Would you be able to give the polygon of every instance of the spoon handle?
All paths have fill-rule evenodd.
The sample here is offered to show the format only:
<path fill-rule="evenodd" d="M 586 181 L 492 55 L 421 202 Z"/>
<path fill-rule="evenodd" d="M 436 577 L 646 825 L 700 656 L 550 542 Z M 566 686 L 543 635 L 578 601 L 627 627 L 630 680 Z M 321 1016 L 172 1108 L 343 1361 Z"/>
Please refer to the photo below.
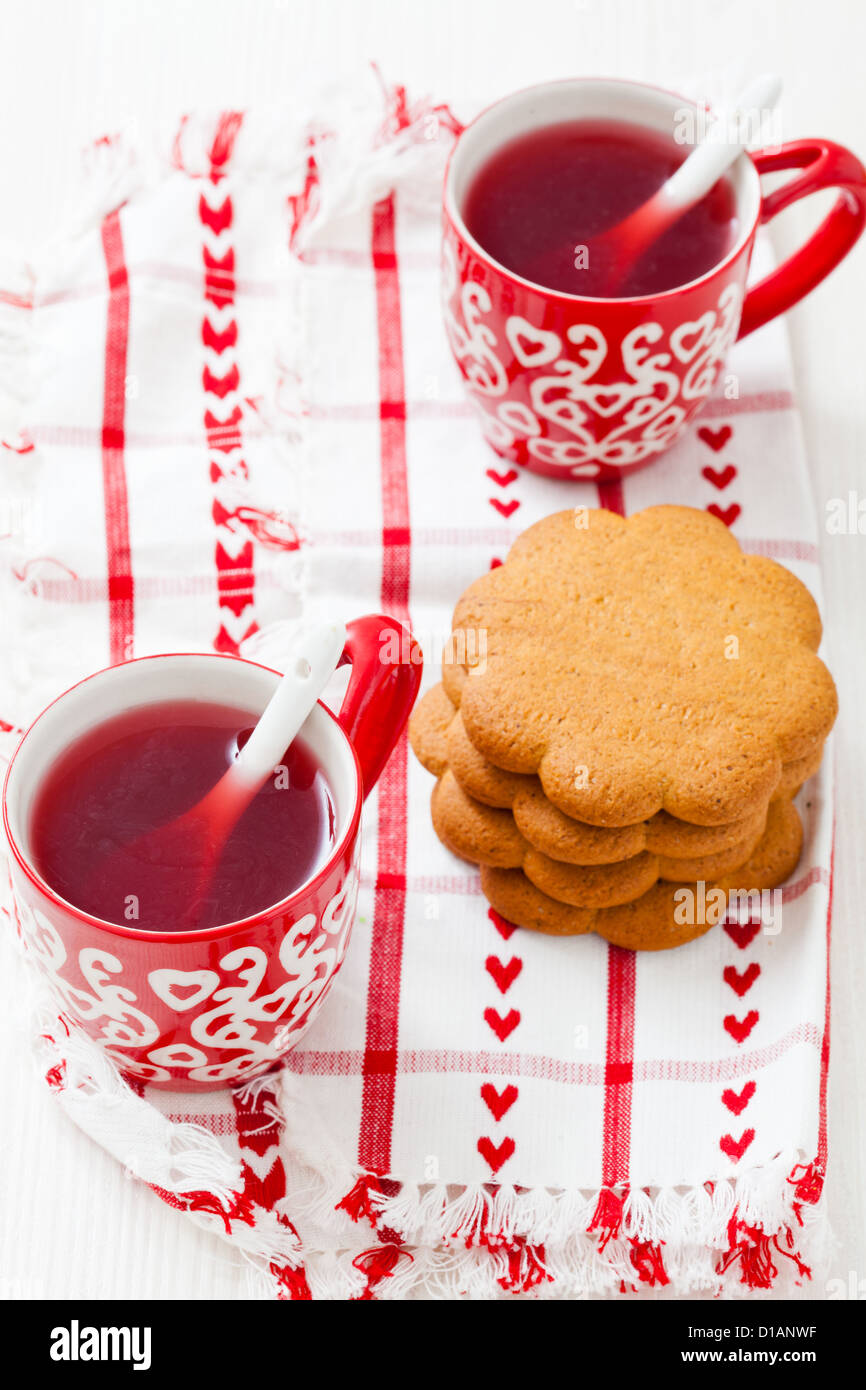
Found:
<path fill-rule="evenodd" d="M 229 775 L 245 786 L 260 786 L 271 773 L 295 738 L 335 669 L 345 646 L 346 630 L 343 624 L 329 623 L 303 630 L 297 635 L 285 659 L 284 674 L 250 737 L 233 763 Z"/>
<path fill-rule="evenodd" d="M 781 81 L 776 75 L 766 74 L 757 78 L 743 90 L 734 105 L 720 112 L 703 142 L 697 146 L 659 191 L 659 199 L 670 209 L 685 209 L 700 200 L 731 165 L 749 141 L 755 137 L 762 119 L 777 103 L 781 90 Z M 756 112 L 758 116 L 757 126 L 754 121 Z"/>

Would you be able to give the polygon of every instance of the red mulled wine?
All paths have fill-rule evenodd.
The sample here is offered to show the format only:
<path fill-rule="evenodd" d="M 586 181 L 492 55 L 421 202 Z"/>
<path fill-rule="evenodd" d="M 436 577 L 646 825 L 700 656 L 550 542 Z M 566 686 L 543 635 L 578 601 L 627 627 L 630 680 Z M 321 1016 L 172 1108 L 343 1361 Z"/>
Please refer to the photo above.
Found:
<path fill-rule="evenodd" d="M 479 169 L 468 190 L 462 215 L 472 237 L 500 264 L 525 279 L 552 290 L 591 297 L 651 295 L 678 287 L 700 277 L 721 261 L 734 244 L 738 229 L 734 189 L 728 176 L 720 178 L 708 194 L 641 255 L 624 281 L 615 276 L 611 253 L 600 240 L 600 234 L 613 227 L 653 195 L 687 156 L 690 148 L 661 133 L 626 122 L 607 120 L 574 120 L 544 126 L 505 142 Z"/>
<path fill-rule="evenodd" d="M 30 829 L 34 863 L 45 881 L 69 903 L 103 920 L 152 931 L 173 931 L 189 926 L 190 892 L 198 877 L 188 858 L 202 847 L 182 843 L 183 831 L 146 840 L 150 832 L 170 825 L 217 783 L 258 718 L 248 711 L 205 702 L 181 701 L 143 706 L 108 720 L 72 744 L 48 775 L 35 800 Z M 335 839 L 335 812 L 326 778 L 306 744 L 298 737 L 270 778 L 240 818 L 208 874 L 205 899 L 196 906 L 194 926 L 199 930 L 242 919 L 283 899 L 306 881 L 324 860 Z"/>

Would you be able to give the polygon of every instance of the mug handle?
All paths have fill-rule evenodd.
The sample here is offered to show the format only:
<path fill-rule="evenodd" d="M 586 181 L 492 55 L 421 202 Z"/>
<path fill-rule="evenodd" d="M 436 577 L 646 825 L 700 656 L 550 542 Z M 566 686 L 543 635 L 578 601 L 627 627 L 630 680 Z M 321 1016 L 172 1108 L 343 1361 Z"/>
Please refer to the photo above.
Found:
<path fill-rule="evenodd" d="M 362 772 L 362 793 L 364 800 L 374 786 L 404 727 L 415 700 L 421 680 L 423 661 L 421 648 L 404 625 L 393 618 L 381 615 L 368 615 L 347 623 L 347 639 L 339 665 L 351 664 L 351 675 L 338 718 L 340 724 L 356 749 Z"/>
<path fill-rule="evenodd" d="M 805 244 L 775 270 L 749 290 L 745 299 L 738 338 L 742 338 L 795 304 L 813 289 L 845 256 L 860 236 L 866 221 L 866 170 L 858 158 L 843 146 L 821 138 L 791 141 L 775 149 L 749 153 L 759 174 L 794 168 L 804 172 L 762 198 L 760 222 L 765 223 L 790 204 L 821 189 L 840 188 L 840 195 L 827 216 Z"/>

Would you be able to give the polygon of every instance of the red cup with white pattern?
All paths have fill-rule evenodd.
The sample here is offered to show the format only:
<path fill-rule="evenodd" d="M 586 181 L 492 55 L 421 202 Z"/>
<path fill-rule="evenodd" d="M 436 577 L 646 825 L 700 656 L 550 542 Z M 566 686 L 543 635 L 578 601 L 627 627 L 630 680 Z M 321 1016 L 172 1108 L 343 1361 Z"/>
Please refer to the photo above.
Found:
<path fill-rule="evenodd" d="M 477 406 L 485 436 L 498 454 L 535 472 L 556 478 L 612 481 L 652 461 L 679 437 L 713 390 L 731 344 L 798 302 L 849 252 L 866 222 L 866 170 L 850 151 L 825 139 L 803 139 L 738 157 L 729 172 L 736 223 L 733 245 L 705 273 L 663 292 L 605 298 L 553 290 L 513 272 L 474 238 L 466 223 L 467 202 L 480 172 L 511 142 L 566 122 L 619 122 L 674 139 L 688 116 L 695 131 L 706 125 L 706 115 L 686 99 L 652 86 L 620 80 L 570 79 L 526 88 L 491 105 L 463 130 L 451 154 L 445 180 L 443 227 L 443 306 L 447 338 L 468 392 Z M 804 245 L 770 274 L 747 290 L 746 281 L 757 228 L 795 201 L 827 187 L 840 192 L 828 215 Z M 795 177 L 765 196 L 759 183 L 761 173 L 797 169 Z"/>
<path fill-rule="evenodd" d="M 34 864 L 31 827 L 38 790 L 68 747 L 107 720 L 148 705 L 214 699 L 256 715 L 264 709 L 279 680 L 279 672 L 241 658 L 212 654 L 167 654 L 141 658 L 97 672 L 61 695 L 30 726 L 10 763 L 3 791 L 3 819 L 8 845 L 17 924 L 29 956 L 49 982 L 63 1014 L 99 1044 L 123 1072 L 150 1085 L 180 1090 L 204 1090 L 242 1081 L 268 1070 L 299 1041 L 321 1006 L 345 956 L 355 913 L 359 879 L 359 830 L 362 806 L 403 730 L 421 681 L 422 653 L 405 628 L 393 619 L 371 615 L 349 623 L 342 664 L 352 664 L 347 689 L 338 716 L 319 701 L 304 725 L 303 740 L 326 779 L 333 805 L 334 831 L 325 860 L 288 897 L 246 918 L 204 930 L 156 932 L 102 920 L 65 901 L 43 878 Z"/>

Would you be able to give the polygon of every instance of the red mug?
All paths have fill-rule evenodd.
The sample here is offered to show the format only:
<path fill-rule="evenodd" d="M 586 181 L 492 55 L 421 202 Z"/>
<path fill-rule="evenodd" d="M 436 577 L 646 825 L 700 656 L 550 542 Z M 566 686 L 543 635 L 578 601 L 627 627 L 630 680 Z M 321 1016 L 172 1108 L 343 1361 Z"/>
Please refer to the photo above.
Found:
<path fill-rule="evenodd" d="M 359 828 L 362 802 L 376 781 L 408 718 L 421 679 L 421 650 L 399 623 L 387 617 L 368 616 L 349 623 L 342 663 L 352 663 L 348 686 L 338 717 L 319 702 L 304 724 L 304 737 L 328 779 L 336 810 L 335 844 L 313 876 L 284 900 L 243 920 L 201 931 L 150 932 L 97 919 L 61 898 L 34 867 L 29 844 L 29 820 L 37 790 L 55 759 L 70 743 L 106 719 L 137 706 L 169 700 L 212 699 L 216 690 L 225 703 L 259 713 L 272 695 L 280 673 L 250 661 L 217 654 L 171 654 L 146 657 L 102 670 L 63 693 L 30 726 L 10 763 L 3 791 L 3 812 L 18 927 L 29 955 L 50 983 L 64 1013 L 102 1047 L 122 1071 L 149 1084 L 179 1090 L 200 1090 L 244 1080 L 269 1069 L 297 1043 L 321 1006 L 343 960 L 354 918 L 359 878 Z"/>
<path fill-rule="evenodd" d="M 730 171 L 741 232 L 729 253 L 700 278 L 666 292 L 630 298 L 593 298 L 554 291 L 524 279 L 493 259 L 469 233 L 462 216 L 467 192 L 481 166 L 502 144 L 537 127 L 580 118 L 619 119 L 671 134 L 687 112 L 698 112 L 694 103 L 652 86 L 619 80 L 569 79 L 524 89 L 491 105 L 463 130 L 452 152 L 445 178 L 443 232 L 443 306 L 448 341 L 491 446 L 502 456 L 537 473 L 560 478 L 612 480 L 645 465 L 674 442 L 713 390 L 731 344 L 793 305 L 825 277 L 853 246 L 866 222 L 866 170 L 850 151 L 823 139 L 800 140 L 738 158 Z M 746 280 L 757 227 L 800 198 L 830 186 L 841 190 L 832 210 L 803 247 L 747 292 Z M 758 175 L 784 169 L 803 171 L 764 197 Z"/>

